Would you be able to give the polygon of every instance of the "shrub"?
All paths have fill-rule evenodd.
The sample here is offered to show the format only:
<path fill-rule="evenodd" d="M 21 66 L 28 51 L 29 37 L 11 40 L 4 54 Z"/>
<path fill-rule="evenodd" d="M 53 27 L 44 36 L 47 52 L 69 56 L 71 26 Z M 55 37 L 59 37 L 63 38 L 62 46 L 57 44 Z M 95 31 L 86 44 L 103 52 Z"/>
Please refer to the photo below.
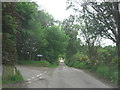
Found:
<path fill-rule="evenodd" d="M 71 67 L 74 65 L 75 61 L 71 61 L 68 65 Z"/>
<path fill-rule="evenodd" d="M 77 61 L 73 63 L 73 67 L 83 69 L 88 68 L 88 64 L 87 66 L 85 62 L 81 62 Z"/>
<path fill-rule="evenodd" d="M 118 62 L 118 57 L 114 57 L 111 62 L 111 64 L 117 64 Z"/>
<path fill-rule="evenodd" d="M 84 56 L 80 58 L 80 61 L 84 61 L 84 62 L 88 60 L 88 56 Z"/>
<path fill-rule="evenodd" d="M 79 61 L 75 61 L 73 64 L 73 67 L 78 68 L 79 66 L 80 61 L 79 63 Z"/>
<path fill-rule="evenodd" d="M 86 63 L 82 62 L 78 64 L 78 68 L 82 69 L 86 68 Z"/>

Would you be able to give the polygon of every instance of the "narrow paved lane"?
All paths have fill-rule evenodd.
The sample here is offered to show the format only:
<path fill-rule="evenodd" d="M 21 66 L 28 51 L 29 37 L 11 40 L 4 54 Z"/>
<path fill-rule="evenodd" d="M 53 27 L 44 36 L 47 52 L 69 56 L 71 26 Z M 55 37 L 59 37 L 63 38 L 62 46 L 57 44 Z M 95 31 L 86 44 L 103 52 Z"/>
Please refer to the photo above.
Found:
<path fill-rule="evenodd" d="M 68 67 L 65 65 L 60 65 L 59 67 L 55 69 L 39 68 L 22 67 L 20 66 L 18 67 L 26 80 L 29 78 L 31 78 L 31 80 L 29 80 L 26 82 L 28 87 L 31 88 L 112 88 L 112 87 L 107 85 L 90 75 L 81 70 L 69 67 Z M 37 74 L 38 76 L 40 75 L 37 79 Z M 42 75 L 39 74 L 42 74 L 43 72 L 43 75 Z M 28 72 L 28 76 L 27 74 Z M 33 77 L 35 78 L 32 78 Z"/>
<path fill-rule="evenodd" d="M 110 88 L 110 86 L 108 86 L 101 82 L 95 78 L 89 75 L 83 71 L 78 69 L 68 67 L 64 65 L 63 66 L 59 66 L 55 71 L 53 74 L 52 78 L 48 87 L 51 88 Z"/>

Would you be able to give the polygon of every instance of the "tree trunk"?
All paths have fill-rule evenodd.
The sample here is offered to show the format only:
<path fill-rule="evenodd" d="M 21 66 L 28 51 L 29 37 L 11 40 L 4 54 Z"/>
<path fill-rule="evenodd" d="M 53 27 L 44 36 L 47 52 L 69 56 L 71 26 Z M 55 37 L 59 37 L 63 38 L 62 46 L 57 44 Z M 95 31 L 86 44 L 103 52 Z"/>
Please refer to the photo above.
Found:
<path fill-rule="evenodd" d="M 118 32 L 117 38 L 117 42 L 116 43 L 118 51 L 118 70 L 120 70 L 120 18 L 119 5 L 120 3 L 119 2 L 115 2 L 114 5 L 114 9 L 115 7 L 116 14 L 113 14 L 115 21 L 117 25 L 117 29 L 118 31 L 117 34 Z M 118 73 L 118 86 L 120 86 L 120 73 Z"/>
<path fill-rule="evenodd" d="M 32 58 L 32 40 L 30 36 L 30 55 L 29 59 L 31 62 Z"/>
<path fill-rule="evenodd" d="M 118 49 L 118 68 L 119 66 L 118 70 L 120 70 L 120 15 L 119 13 L 118 20 L 119 18 L 118 25 L 118 47 L 117 45 Z M 119 81 L 118 79 L 118 85 L 120 88 L 120 73 L 118 73 L 119 75 L 118 74 L 119 79 L 118 77 Z"/>

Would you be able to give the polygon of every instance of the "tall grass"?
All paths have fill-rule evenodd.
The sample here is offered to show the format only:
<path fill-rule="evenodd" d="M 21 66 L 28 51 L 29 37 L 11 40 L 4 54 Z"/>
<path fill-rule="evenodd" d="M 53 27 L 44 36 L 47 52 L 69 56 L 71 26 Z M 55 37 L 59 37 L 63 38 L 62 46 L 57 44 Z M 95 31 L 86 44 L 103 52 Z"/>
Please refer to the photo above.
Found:
<path fill-rule="evenodd" d="M 97 65 L 95 72 L 105 77 L 105 78 L 109 78 L 108 79 L 112 81 L 110 82 L 116 82 L 117 84 L 118 80 L 118 71 L 117 66 L 113 66 L 105 65 L 99 65 L 98 67 Z"/>
<path fill-rule="evenodd" d="M 19 82 L 24 80 L 22 76 L 18 70 L 17 69 L 15 75 L 13 71 L 14 67 L 15 66 L 11 66 L 7 65 L 8 66 L 4 66 L 4 72 L 2 78 L 2 84 L 6 84 Z"/>
<path fill-rule="evenodd" d="M 112 82 L 117 83 L 118 81 L 118 66 L 116 65 L 117 66 L 113 65 L 104 65 L 106 64 L 94 65 L 88 64 L 84 62 L 74 61 L 73 61 L 69 63 L 68 62 L 64 62 L 67 63 L 65 64 L 71 67 L 73 67 L 81 69 L 88 69 L 95 72 L 100 75 L 106 78 L 107 79 L 108 79 Z"/>

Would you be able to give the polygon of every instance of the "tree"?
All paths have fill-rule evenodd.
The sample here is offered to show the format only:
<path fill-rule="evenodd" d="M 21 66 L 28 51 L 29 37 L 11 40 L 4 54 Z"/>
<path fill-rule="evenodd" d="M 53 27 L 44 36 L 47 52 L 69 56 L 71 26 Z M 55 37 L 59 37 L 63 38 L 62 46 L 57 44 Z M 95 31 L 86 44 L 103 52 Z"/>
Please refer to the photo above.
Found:
<path fill-rule="evenodd" d="M 46 49 L 44 50 L 46 50 L 45 55 L 46 59 L 50 62 L 52 63 L 56 62 L 59 56 L 59 55 L 63 55 L 65 52 L 68 40 L 68 36 L 66 36 L 65 32 L 60 30 L 61 29 L 57 26 L 52 26 L 48 28 L 46 32 L 47 34 L 46 40 L 48 41 L 48 45 Z"/>
<path fill-rule="evenodd" d="M 13 14 L 16 13 L 16 9 L 14 7 L 17 5 L 14 3 L 3 3 L 2 6 L 2 17 L 3 15 L 2 20 L 2 30 L 3 36 L 2 41 L 3 45 L 1 46 L 3 46 L 2 55 L 3 56 L 2 59 L 4 65 L 10 64 L 11 65 L 15 65 L 16 57 L 16 39 L 15 35 L 17 31 L 17 24 L 16 17 L 17 19 L 16 15 Z"/>
<path fill-rule="evenodd" d="M 2 79 L 4 83 L 4 80 L 7 80 L 11 78 L 11 76 L 14 76 L 14 70 L 16 62 L 17 57 L 16 44 L 16 34 L 18 25 L 17 20 L 17 19 L 21 17 L 20 16 L 16 11 L 16 4 L 14 3 L 9 2 L 6 2 L 2 3 L 2 17 L 3 15 L 2 20 L 2 59 L 3 71 L 2 69 L 3 73 L 2 71 L 3 74 Z M 7 70 L 8 67 L 11 67 L 11 73 L 7 73 L 8 71 Z M 6 76 L 6 72 L 7 74 Z"/>
<path fill-rule="evenodd" d="M 77 25 L 74 24 L 75 19 L 74 16 L 70 15 L 72 16 L 69 16 L 69 18 L 63 21 L 62 26 L 62 27 L 66 34 L 67 36 L 68 34 L 69 38 L 68 44 L 66 50 L 66 56 L 65 54 L 66 58 L 66 59 L 69 63 L 72 59 L 73 55 L 74 55 L 79 51 L 80 41 L 77 37 L 78 33 L 78 30 Z"/>
<path fill-rule="evenodd" d="M 80 37 L 84 37 L 83 38 L 86 43 L 88 47 L 88 54 L 92 60 L 92 56 L 95 56 L 96 58 L 96 50 L 97 48 L 93 46 L 100 44 L 101 37 L 100 36 L 97 32 L 98 30 L 98 26 L 97 28 L 94 24 L 96 23 L 96 19 L 93 17 L 96 15 L 88 12 L 89 9 L 88 4 L 86 1 L 85 3 L 83 2 L 81 3 L 80 1 L 68 0 L 68 4 L 67 2 L 68 6 L 67 9 L 71 8 L 78 14 L 74 15 L 75 21 L 77 24 L 77 28 L 79 32 L 78 36 L 79 35 Z"/>
<path fill-rule="evenodd" d="M 35 19 L 37 16 L 38 12 L 36 3 L 32 2 L 33 3 L 29 2 L 19 2 L 21 3 L 16 3 L 16 9 L 17 13 L 18 13 L 20 14 L 22 18 L 18 20 L 19 24 L 19 26 L 18 31 L 16 36 L 17 38 L 17 52 L 20 58 L 18 59 L 30 59 L 31 61 L 32 57 L 32 43 L 33 45 L 32 39 L 32 35 L 31 35 L 33 31 L 35 28 L 34 28 L 35 26 L 34 25 L 36 24 L 32 25 L 34 21 L 35 23 Z"/>

